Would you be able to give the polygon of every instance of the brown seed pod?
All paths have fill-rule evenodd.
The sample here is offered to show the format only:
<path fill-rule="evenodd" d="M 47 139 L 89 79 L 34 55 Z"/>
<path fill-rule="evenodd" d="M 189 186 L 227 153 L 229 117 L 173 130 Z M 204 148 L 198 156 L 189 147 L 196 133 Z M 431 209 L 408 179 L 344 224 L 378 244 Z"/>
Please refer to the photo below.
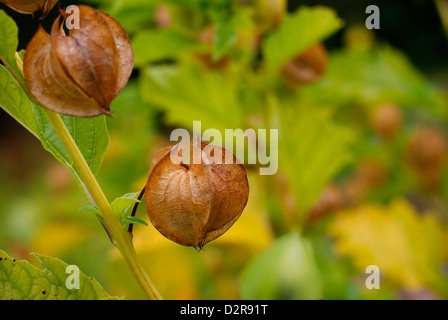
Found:
<path fill-rule="evenodd" d="M 61 11 L 61 15 L 54 22 L 50 36 L 41 26 L 28 45 L 24 60 L 24 73 L 27 84 L 31 92 L 38 102 L 49 109 L 62 114 L 81 117 L 92 117 L 104 114 L 110 114 L 109 106 L 112 100 L 123 90 L 132 72 L 134 56 L 129 37 L 118 22 L 107 14 L 84 5 L 78 6 L 80 14 L 80 29 L 71 29 L 68 35 L 64 30 L 64 22 L 67 17 L 65 12 Z"/>
<path fill-rule="evenodd" d="M 447 140 L 444 134 L 436 128 L 428 127 L 419 127 L 413 133 L 406 151 L 406 156 L 409 164 L 416 172 L 427 186 L 434 187 L 439 183 L 441 173 L 447 163 L 448 157 L 448 153 Z"/>
<path fill-rule="evenodd" d="M 185 147 L 167 147 L 160 150 L 153 158 L 145 192 L 145 198 L 148 214 L 152 223 L 159 232 L 170 240 L 182 245 L 202 248 L 205 244 L 217 238 L 227 231 L 236 221 L 240 216 L 248 200 L 249 188 L 245 169 L 238 161 L 234 155 L 225 149 L 197 141 L 190 143 L 190 164 L 181 163 L 182 157 Z M 226 156 L 233 160 L 233 164 L 226 164 L 224 160 Z M 222 159 L 222 165 L 215 159 Z M 172 161 L 173 156 L 177 161 Z"/>
<path fill-rule="evenodd" d="M 1 0 L 0 2 L 5 4 L 14 10 L 21 13 L 26 14 L 33 14 L 36 12 L 41 11 L 43 16 L 47 15 L 54 6 L 59 0 Z"/>
<path fill-rule="evenodd" d="M 327 66 L 327 52 L 323 44 L 319 43 L 314 45 L 301 54 L 286 63 L 281 72 L 285 75 L 288 85 L 295 87 L 305 84 L 310 83 L 318 79 L 325 73 Z"/>
<path fill-rule="evenodd" d="M 403 118 L 401 110 L 396 106 L 392 104 L 386 103 L 375 107 L 371 116 L 371 120 L 372 126 L 376 133 L 381 137 L 386 140 L 392 138 L 402 126 Z"/>

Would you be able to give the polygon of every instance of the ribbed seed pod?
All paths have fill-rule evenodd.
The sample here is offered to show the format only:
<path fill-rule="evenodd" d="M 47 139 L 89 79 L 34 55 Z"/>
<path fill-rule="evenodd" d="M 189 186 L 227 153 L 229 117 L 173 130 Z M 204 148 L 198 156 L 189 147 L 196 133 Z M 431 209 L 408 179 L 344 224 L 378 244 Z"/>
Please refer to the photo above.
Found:
<path fill-rule="evenodd" d="M 64 29 L 64 22 L 67 17 L 64 11 L 53 24 L 50 36 L 41 26 L 27 47 L 24 62 L 24 73 L 27 84 L 31 92 L 38 102 L 49 109 L 61 114 L 82 117 L 92 117 L 104 114 L 110 114 L 109 106 L 113 99 L 123 90 L 132 72 L 134 56 L 129 37 L 118 22 L 107 14 L 84 5 L 78 6 L 80 14 L 80 29 L 71 29 L 67 35 Z"/>
<path fill-rule="evenodd" d="M 145 197 L 149 218 L 158 231 L 169 239 L 181 245 L 201 248 L 207 243 L 219 237 L 231 227 L 240 216 L 248 200 L 249 189 L 246 171 L 233 154 L 222 148 L 199 142 L 190 144 L 190 164 L 182 163 L 182 155 L 185 148 L 168 147 L 161 150 L 157 153 L 152 162 L 145 192 Z M 229 164 L 225 163 L 226 154 L 229 159 L 233 159 L 233 163 Z M 221 159 L 222 165 L 215 159 Z"/>

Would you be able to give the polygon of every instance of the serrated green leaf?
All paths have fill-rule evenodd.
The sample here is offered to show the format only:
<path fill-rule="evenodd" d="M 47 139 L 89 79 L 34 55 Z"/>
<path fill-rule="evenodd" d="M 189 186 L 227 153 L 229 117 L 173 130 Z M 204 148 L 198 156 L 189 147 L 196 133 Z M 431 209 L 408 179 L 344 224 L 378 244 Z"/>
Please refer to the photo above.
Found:
<path fill-rule="evenodd" d="M 93 173 L 97 174 L 100 168 L 109 143 L 109 138 L 105 116 L 101 116 L 93 118 L 80 118 L 68 116 L 61 116 L 68 130 L 71 134 Z M 52 145 L 58 154 L 63 155 L 70 165 L 73 166 L 73 163 L 61 142 L 58 138 L 52 141 Z M 54 136 L 50 134 L 46 135 L 48 141 L 49 139 Z"/>
<path fill-rule="evenodd" d="M 33 254 L 43 265 L 45 269 L 40 269 L 32 265 L 27 261 L 23 260 L 19 261 L 10 257 L 4 252 L 0 250 L 0 300 L 107 300 L 116 299 L 108 294 L 95 279 L 88 277 L 79 271 L 79 289 L 68 289 L 66 285 L 67 278 L 72 274 L 66 273 L 68 264 L 58 259 L 39 254 Z"/>
<path fill-rule="evenodd" d="M 342 22 L 333 10 L 329 8 L 320 6 L 310 7 L 305 6 L 300 8 L 294 13 L 285 16 L 279 28 L 274 31 L 265 41 L 263 47 L 263 52 L 266 62 L 266 68 L 269 73 L 273 73 L 280 69 L 287 61 L 299 54 L 314 44 L 320 42 L 342 27 Z"/>
<path fill-rule="evenodd" d="M 92 118 L 79 118 L 68 116 L 61 116 L 67 128 L 90 167 L 94 174 L 98 173 L 100 167 L 109 142 L 109 138 L 107 130 L 106 121 L 104 116 Z M 66 150 L 62 142 L 44 113 L 40 106 L 33 106 L 36 110 L 36 118 L 38 125 L 38 135 L 43 145 L 52 155 L 73 172 L 77 176 L 77 171 L 70 156 Z"/>
<path fill-rule="evenodd" d="M 187 128 L 192 128 L 194 120 L 201 120 L 203 129 L 210 128 L 215 128 L 223 132 L 227 128 L 242 128 L 244 106 L 240 104 L 240 100 L 237 83 L 233 79 L 229 79 L 219 72 L 205 72 L 196 64 L 182 64 L 179 68 L 168 66 L 152 66 L 145 69 L 140 79 L 140 93 L 145 101 L 162 108 L 166 111 L 167 123 L 181 125 Z"/>
<path fill-rule="evenodd" d="M 126 220 L 128 223 L 137 224 L 141 224 L 147 226 L 149 225 L 145 221 L 140 218 L 133 216 L 128 216 L 126 219 Z"/>
<path fill-rule="evenodd" d="M 300 233 L 294 231 L 277 239 L 264 251 L 247 264 L 242 274 L 239 289 L 240 298 L 246 300 L 280 300 L 311 299 L 315 300 L 322 298 L 321 283 L 314 260 L 314 256 L 310 244 L 298 234 Z"/>

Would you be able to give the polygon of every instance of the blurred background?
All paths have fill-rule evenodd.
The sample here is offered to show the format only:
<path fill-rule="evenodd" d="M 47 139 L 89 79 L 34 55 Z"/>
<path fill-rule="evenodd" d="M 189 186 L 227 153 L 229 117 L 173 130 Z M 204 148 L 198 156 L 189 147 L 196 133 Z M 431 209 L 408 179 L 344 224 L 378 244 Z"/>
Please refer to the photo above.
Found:
<path fill-rule="evenodd" d="M 448 4 L 445 0 L 379 1 L 190 0 L 90 0 L 86 1 L 61 1 L 62 7 L 72 4 L 89 4 L 114 16 L 130 35 L 135 53 L 135 70 L 127 87 L 111 106 L 114 117 L 107 118 L 110 142 L 98 179 L 109 200 L 142 189 L 145 184 L 151 158 L 158 149 L 170 144 L 169 135 L 174 128 L 192 129 L 193 120 L 202 120 L 202 129 L 248 128 L 279 129 L 279 172 L 272 176 L 259 176 L 258 165 L 247 165 L 250 193 L 248 204 L 241 217 L 229 231 L 199 252 L 173 243 L 161 236 L 152 226 L 137 225 L 134 229 L 134 244 L 145 268 L 165 299 L 448 299 L 448 145 L 448 75 Z M 88 204 L 68 170 L 51 157 L 36 139 L 5 113 L 0 110 L 0 248 L 13 257 L 36 262 L 28 253 L 35 252 L 60 258 L 98 280 L 110 294 L 132 299 L 143 299 L 144 295 L 94 215 L 78 209 Z M 15 19 L 20 29 L 20 49 L 24 49 L 41 22 L 48 31 L 58 14 L 57 7 L 43 20 L 18 14 L 0 3 L 0 7 Z M 373 3 L 380 8 L 380 30 L 367 30 L 365 8 Z M 381 273 L 380 290 L 367 290 L 365 283 L 369 264 L 378 266 Z M 145 206 L 140 205 L 137 215 L 148 222 Z"/>

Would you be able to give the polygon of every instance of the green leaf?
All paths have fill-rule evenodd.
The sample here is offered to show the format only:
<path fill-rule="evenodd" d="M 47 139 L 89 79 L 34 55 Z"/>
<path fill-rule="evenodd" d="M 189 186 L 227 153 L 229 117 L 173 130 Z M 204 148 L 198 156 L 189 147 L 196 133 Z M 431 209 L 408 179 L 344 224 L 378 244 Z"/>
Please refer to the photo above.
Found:
<path fill-rule="evenodd" d="M 29 100 L 27 96 L 18 83 L 8 71 L 5 67 L 0 65 L 0 107 L 3 109 L 34 135 L 39 138 L 38 129 L 38 124 L 36 120 L 36 109 Z"/>
<path fill-rule="evenodd" d="M 304 6 L 292 14 L 286 15 L 282 21 L 281 26 L 269 36 L 264 43 L 263 48 L 263 52 L 266 62 L 266 68 L 269 73 L 274 73 L 282 67 L 287 61 L 301 53 L 314 44 L 320 42 L 342 27 L 342 22 L 333 10 L 326 7 L 316 6 L 311 8 Z"/>
<path fill-rule="evenodd" d="M 0 10 L 0 60 L 3 61 L 11 73 L 13 73 L 15 77 L 19 77 L 22 79 L 24 78 L 21 76 L 16 63 L 15 56 L 16 50 L 18 46 L 18 29 L 13 19 L 7 15 L 5 11 Z"/>
<path fill-rule="evenodd" d="M 227 128 L 242 128 L 244 106 L 240 104 L 240 98 L 236 81 L 218 72 L 205 72 L 196 64 L 181 64 L 180 68 L 169 66 L 151 66 L 145 69 L 140 79 L 140 92 L 144 100 L 161 108 L 166 111 L 166 119 L 169 124 L 180 125 L 191 129 L 194 120 L 201 120 L 203 129 L 210 128 L 215 128 L 223 132 Z"/>
<path fill-rule="evenodd" d="M 239 8 L 232 11 L 214 15 L 215 32 L 213 42 L 213 61 L 218 61 L 229 52 L 230 49 L 236 44 L 238 37 L 238 30 L 247 27 L 251 25 L 251 10 L 243 8 Z"/>
<path fill-rule="evenodd" d="M 25 82 L 23 77 L 19 71 L 17 65 L 15 55 L 18 44 L 18 29 L 13 19 L 7 15 L 5 11 L 0 10 L 0 61 L 4 63 L 4 66 L 0 65 L 0 106 L 33 134 L 38 138 L 38 125 L 35 116 L 36 111 L 21 87 Z"/>
<path fill-rule="evenodd" d="M 198 49 L 201 45 L 196 41 L 189 37 L 170 29 L 162 29 L 160 30 L 145 30 L 139 33 L 133 38 L 132 43 L 135 55 L 135 59 L 134 62 L 136 66 L 142 66 L 150 62 L 164 59 L 168 59 L 177 57 L 181 54 L 194 49 Z"/>
<path fill-rule="evenodd" d="M 340 170 L 352 160 L 351 146 L 355 138 L 355 132 L 334 122 L 331 110 L 306 103 L 306 105 L 277 105 L 275 101 L 271 101 L 271 107 L 274 111 L 270 119 L 277 119 L 277 123 L 273 123 L 272 127 L 279 128 L 279 159 L 287 159 L 287 161 L 279 160 L 279 168 L 284 171 L 289 185 L 296 198 L 301 200 L 297 203 L 299 215 L 303 215 L 318 197 L 323 189 Z"/>
<path fill-rule="evenodd" d="M 116 199 L 111 203 L 112 208 L 117 215 L 120 215 L 133 204 L 141 202 L 138 200 L 133 198 L 125 197 L 121 197 Z"/>
<path fill-rule="evenodd" d="M 143 220 L 137 217 L 133 216 L 128 216 L 126 219 L 126 220 L 128 223 L 137 224 L 141 224 L 147 226 L 149 225 Z"/>
<path fill-rule="evenodd" d="M 212 57 L 214 62 L 219 61 L 229 50 L 237 41 L 237 30 L 234 23 L 232 19 L 226 19 L 224 20 L 219 20 L 216 25 L 216 29 L 215 34 L 213 41 L 213 55 Z"/>
<path fill-rule="evenodd" d="M 239 289 L 240 298 L 244 300 L 281 300 L 304 299 L 317 299 L 322 298 L 321 285 L 321 281 L 314 260 L 314 256 L 310 244 L 294 231 L 277 239 L 264 251 L 247 264 L 242 274 Z"/>
<path fill-rule="evenodd" d="M 44 269 L 40 269 L 32 265 L 26 260 L 19 261 L 10 257 L 4 252 L 0 250 L 0 300 L 109 300 L 116 299 L 108 294 L 95 279 L 88 277 L 80 271 L 79 276 L 79 289 L 68 289 L 66 285 L 67 278 L 71 275 L 71 272 L 66 273 L 68 265 L 59 259 L 34 253 L 33 255 L 44 265 Z"/>
<path fill-rule="evenodd" d="M 140 193 L 141 192 L 137 192 L 135 193 L 130 193 L 126 194 L 121 197 L 115 199 L 111 204 L 111 206 L 114 212 L 124 226 L 129 222 L 127 222 L 127 218 L 128 216 L 126 214 L 129 208 L 133 205 L 140 202 L 141 201 L 137 199 Z"/>
<path fill-rule="evenodd" d="M 81 208 L 80 207 L 79 211 L 89 211 L 95 213 L 95 214 L 100 216 L 101 214 L 101 213 L 100 209 L 96 206 L 86 206 Z"/>
<path fill-rule="evenodd" d="M 61 116 L 68 130 L 72 136 L 88 164 L 94 174 L 97 174 L 100 168 L 109 143 L 109 138 L 105 116 L 101 116 L 93 118 L 81 118 L 66 116 Z M 65 154 L 65 149 L 59 139 L 52 141 L 52 144 L 55 148 L 58 154 L 64 155 L 65 159 L 73 166 L 71 159 L 68 154 Z M 47 139 L 49 139 L 51 135 L 47 135 Z"/>
<path fill-rule="evenodd" d="M 61 116 L 67 128 L 90 167 L 93 173 L 97 174 L 99 170 L 109 142 L 109 138 L 106 123 L 105 117 L 103 116 L 92 118 L 79 118 L 67 116 Z M 40 106 L 34 106 L 36 113 L 36 120 L 38 124 L 38 135 L 44 148 L 48 151 L 58 160 L 68 168 L 74 174 L 81 186 L 83 185 L 81 180 L 70 156 L 66 150 L 62 142 L 44 113 Z M 23 106 L 18 107 L 23 109 Z"/>

